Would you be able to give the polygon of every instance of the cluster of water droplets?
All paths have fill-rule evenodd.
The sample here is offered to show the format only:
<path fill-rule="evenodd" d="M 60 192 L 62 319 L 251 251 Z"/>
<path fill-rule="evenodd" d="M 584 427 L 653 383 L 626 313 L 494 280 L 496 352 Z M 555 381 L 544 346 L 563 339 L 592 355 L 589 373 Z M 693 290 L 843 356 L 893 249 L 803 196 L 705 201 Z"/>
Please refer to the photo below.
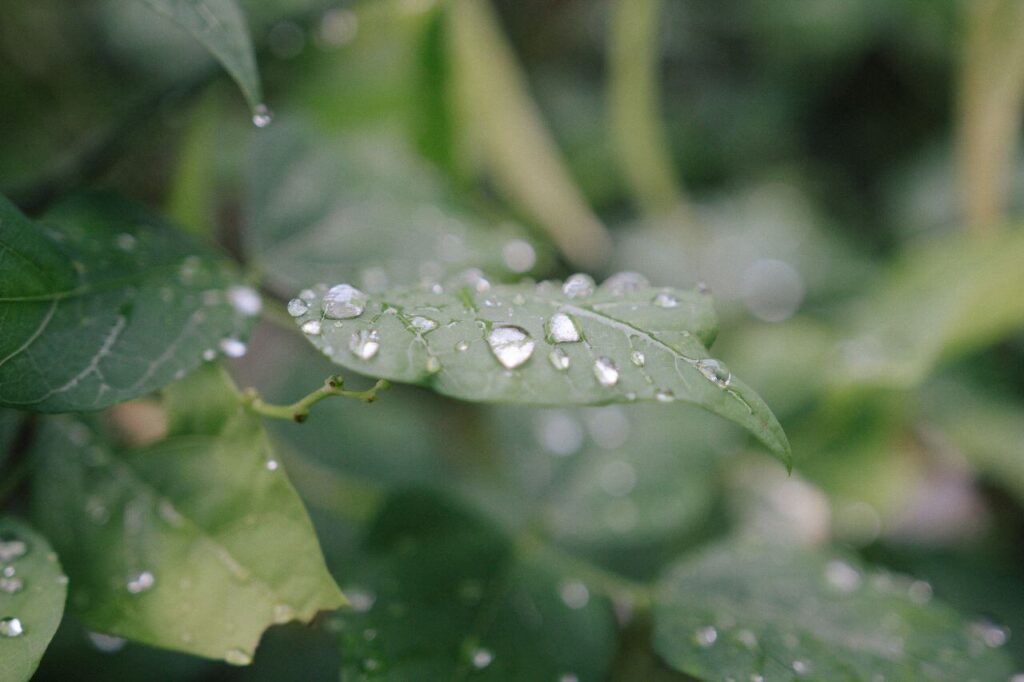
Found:
<path fill-rule="evenodd" d="M 25 588 L 28 580 L 19 570 L 19 562 L 27 557 L 31 549 L 27 541 L 14 534 L 6 533 L 0 535 L 0 638 L 15 638 L 23 636 L 26 631 L 26 625 L 18 615 L 7 612 L 7 599 L 22 592 Z M 57 576 L 56 581 L 59 585 L 67 585 L 67 576 L 62 574 Z M 50 562 L 56 562 L 56 555 L 51 553 L 45 558 Z"/>

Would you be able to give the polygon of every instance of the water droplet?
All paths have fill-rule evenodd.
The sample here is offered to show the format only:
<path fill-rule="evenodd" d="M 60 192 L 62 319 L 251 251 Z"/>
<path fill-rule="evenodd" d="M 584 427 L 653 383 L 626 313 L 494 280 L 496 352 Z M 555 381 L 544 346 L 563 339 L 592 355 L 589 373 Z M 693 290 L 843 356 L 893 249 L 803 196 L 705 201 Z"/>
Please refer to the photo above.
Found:
<path fill-rule="evenodd" d="M 654 298 L 654 305 L 663 308 L 673 308 L 679 306 L 679 300 L 675 295 L 667 291 L 662 291 Z"/>
<path fill-rule="evenodd" d="M 298 298 L 310 304 L 316 297 L 316 293 L 311 289 L 307 288 L 300 291 Z"/>
<path fill-rule="evenodd" d="M 931 599 L 933 595 L 933 591 L 932 587 L 927 581 L 917 580 L 911 583 L 908 590 L 908 597 L 915 603 L 921 605 L 928 603 Z"/>
<path fill-rule="evenodd" d="M 855 568 L 844 561 L 838 560 L 831 560 L 826 564 L 825 571 L 825 577 L 829 585 L 841 592 L 846 593 L 852 592 L 859 588 L 862 582 L 862 577 L 860 572 Z"/>
<path fill-rule="evenodd" d="M 356 612 L 363 613 L 370 611 L 376 601 L 376 594 L 360 587 L 349 587 L 343 590 L 351 606 Z"/>
<path fill-rule="evenodd" d="M 502 257 L 505 264 L 509 270 L 518 273 L 522 273 L 526 272 L 532 268 L 536 261 L 536 253 L 533 247 L 530 243 L 520 239 L 515 239 L 506 243 L 502 249 Z"/>
<path fill-rule="evenodd" d="M 252 662 L 252 658 L 251 654 L 243 650 L 236 648 L 227 651 L 224 656 L 224 660 L 231 665 L 241 666 L 248 665 Z"/>
<path fill-rule="evenodd" d="M 306 334 L 312 336 L 317 336 L 321 334 L 321 322 L 318 320 L 308 320 L 301 325 L 301 331 Z"/>
<path fill-rule="evenodd" d="M 325 316 L 334 319 L 348 319 L 360 316 L 365 309 L 367 297 L 362 291 L 348 284 L 339 284 L 330 288 L 324 296 L 322 303 L 322 308 Z"/>
<path fill-rule="evenodd" d="M 126 646 L 127 640 L 123 638 L 96 632 L 88 632 L 87 637 L 94 648 L 101 652 L 110 654 L 118 652 Z"/>
<path fill-rule="evenodd" d="M 205 349 L 202 354 L 202 359 L 205 361 L 213 361 L 216 357 L 216 351 L 213 349 Z"/>
<path fill-rule="evenodd" d="M 0 562 L 6 563 L 24 556 L 28 551 L 28 547 L 27 543 L 19 538 L 11 536 L 0 538 Z"/>
<path fill-rule="evenodd" d="M 488 335 L 487 340 L 493 353 L 501 365 L 507 369 L 511 369 L 521 366 L 531 357 L 536 344 L 527 331 L 520 327 L 512 325 L 495 325 Z"/>
<path fill-rule="evenodd" d="M 715 644 L 718 638 L 718 633 L 716 628 L 712 626 L 706 626 L 696 630 L 694 637 L 695 642 L 702 648 L 708 648 Z"/>
<path fill-rule="evenodd" d="M 1015 674 L 1011 677 L 1009 682 L 1024 682 L 1024 673 L 1019 673 Z"/>
<path fill-rule="evenodd" d="M 24 585 L 23 581 L 19 578 L 15 577 L 2 577 L 0 580 L 0 592 L 3 592 L 7 594 L 14 594 L 19 592 L 23 589 Z"/>
<path fill-rule="evenodd" d="M 442 369 L 442 365 L 439 359 L 435 356 L 429 356 L 426 361 L 425 365 L 425 369 L 428 374 L 436 374 Z"/>
<path fill-rule="evenodd" d="M 253 109 L 252 122 L 258 128 L 265 128 L 273 121 L 273 115 L 269 108 L 264 104 L 259 104 Z"/>
<path fill-rule="evenodd" d="M 569 369 L 571 363 L 571 359 L 563 348 L 556 347 L 549 353 L 548 357 L 549 361 L 554 368 L 559 371 L 565 371 Z"/>
<path fill-rule="evenodd" d="M 697 369 L 709 380 L 724 388 L 729 386 L 731 382 L 731 372 L 724 364 L 714 359 L 709 358 L 700 360 L 696 364 Z"/>
<path fill-rule="evenodd" d="M 584 583 L 578 580 L 570 580 L 562 583 L 559 588 L 559 595 L 564 604 L 571 609 L 577 610 L 586 607 L 589 602 L 590 596 L 589 590 Z"/>
<path fill-rule="evenodd" d="M 352 353 L 357 357 L 363 360 L 369 360 L 376 355 L 380 347 L 380 338 L 379 333 L 375 330 L 360 330 L 353 333 L 350 339 L 349 347 Z"/>
<path fill-rule="evenodd" d="M 420 316 L 411 317 L 410 323 L 413 327 L 415 329 L 422 334 L 428 333 L 438 327 L 438 323 L 431 319 Z"/>
<path fill-rule="evenodd" d="M 658 402 L 667 403 L 674 402 L 675 398 L 674 392 L 669 389 L 658 389 L 655 394 L 655 397 Z"/>
<path fill-rule="evenodd" d="M 594 374 L 598 381 L 602 386 L 609 387 L 616 385 L 619 379 L 619 371 L 616 365 L 610 358 L 604 357 L 600 357 L 595 360 L 593 367 Z"/>
<path fill-rule="evenodd" d="M 0 571 L 0 575 L 10 578 L 16 576 L 16 570 L 13 565 L 9 565 L 3 567 Z"/>
<path fill-rule="evenodd" d="M 6 617 L 4 618 L 0 618 L 0 636 L 12 638 L 22 636 L 24 633 L 24 629 L 20 619 L 13 617 Z"/>
<path fill-rule="evenodd" d="M 250 317 L 258 315 L 262 311 L 263 302 L 259 293 L 254 288 L 247 286 L 237 285 L 229 287 L 227 291 L 227 298 L 229 302 L 236 311 L 243 316 Z"/>
<path fill-rule="evenodd" d="M 609 494 L 616 497 L 622 497 L 629 494 L 638 482 L 634 467 L 627 462 L 620 460 L 613 460 L 602 467 L 600 474 L 600 486 Z"/>
<path fill-rule="evenodd" d="M 792 667 L 794 671 L 797 675 L 806 675 L 811 671 L 812 667 L 809 662 L 797 659 L 799 660 L 793 660 Z"/>
<path fill-rule="evenodd" d="M 125 252 L 129 252 L 133 251 L 137 243 L 137 239 L 134 235 L 127 233 L 120 233 L 115 237 L 116 244 L 119 249 Z"/>
<path fill-rule="evenodd" d="M 494 654 L 490 650 L 481 647 L 473 650 L 471 654 L 471 662 L 474 668 L 481 670 L 486 668 L 494 661 Z"/>
<path fill-rule="evenodd" d="M 562 287 L 562 291 L 564 295 L 571 299 L 575 299 L 589 297 L 594 293 L 595 283 L 591 276 L 581 273 L 577 273 L 566 279 Z"/>
<path fill-rule="evenodd" d="M 612 275 L 602 283 L 602 289 L 607 291 L 615 295 L 621 295 L 633 292 L 650 286 L 649 282 L 646 277 L 638 273 L 629 271 L 624 271 Z"/>
<path fill-rule="evenodd" d="M 483 293 L 491 290 L 491 283 L 484 275 L 481 270 L 474 268 L 463 272 L 455 278 L 458 282 L 469 287 L 478 293 Z"/>
<path fill-rule="evenodd" d="M 283 624 L 295 619 L 295 611 L 289 604 L 279 604 L 274 606 L 273 613 L 273 619 L 276 624 Z"/>
<path fill-rule="evenodd" d="M 247 351 L 247 347 L 245 343 L 237 339 L 231 338 L 226 338 L 219 341 L 219 346 L 224 355 L 230 358 L 239 358 L 244 356 Z"/>
<path fill-rule="evenodd" d="M 459 352 L 465 352 L 469 347 L 469 343 L 464 340 L 455 343 L 455 350 Z"/>
<path fill-rule="evenodd" d="M 131 576 L 127 583 L 127 589 L 130 594 L 139 594 L 149 590 L 155 585 L 155 576 L 150 571 L 142 571 Z"/>
<path fill-rule="evenodd" d="M 987 620 L 973 623 L 970 625 L 971 632 L 981 639 L 988 648 L 998 648 L 1004 645 L 1009 639 L 1009 633 L 1008 629 L 992 622 Z"/>
<path fill-rule="evenodd" d="M 567 314 L 562 312 L 556 312 L 550 319 L 548 323 L 548 336 L 551 343 L 574 343 L 581 341 L 581 334 L 575 320 Z"/>
<path fill-rule="evenodd" d="M 646 358 L 644 353 L 640 351 L 633 351 L 631 354 L 631 363 L 638 367 L 643 367 L 645 364 Z"/>

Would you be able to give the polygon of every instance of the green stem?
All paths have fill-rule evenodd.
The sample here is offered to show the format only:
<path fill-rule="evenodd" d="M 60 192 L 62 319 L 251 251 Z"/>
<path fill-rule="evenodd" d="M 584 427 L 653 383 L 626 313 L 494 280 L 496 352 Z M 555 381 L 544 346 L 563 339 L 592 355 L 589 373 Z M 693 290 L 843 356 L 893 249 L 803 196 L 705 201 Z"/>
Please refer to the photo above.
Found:
<path fill-rule="evenodd" d="M 376 400 L 378 392 L 387 389 L 391 384 L 385 379 L 378 380 L 375 385 L 368 389 L 361 391 L 354 391 L 343 389 L 344 379 L 339 374 L 325 380 L 324 385 L 294 403 L 286 405 L 276 405 L 265 402 L 255 389 L 247 389 L 243 395 L 243 400 L 248 409 L 263 416 L 274 418 L 294 421 L 300 423 L 304 422 L 308 416 L 312 406 L 324 399 L 333 396 L 349 397 L 369 403 Z"/>
<path fill-rule="evenodd" d="M 30 472 L 31 466 L 31 458 L 25 457 L 15 463 L 0 483 L 0 506 L 7 502 L 8 497 L 17 490 L 27 477 Z"/>

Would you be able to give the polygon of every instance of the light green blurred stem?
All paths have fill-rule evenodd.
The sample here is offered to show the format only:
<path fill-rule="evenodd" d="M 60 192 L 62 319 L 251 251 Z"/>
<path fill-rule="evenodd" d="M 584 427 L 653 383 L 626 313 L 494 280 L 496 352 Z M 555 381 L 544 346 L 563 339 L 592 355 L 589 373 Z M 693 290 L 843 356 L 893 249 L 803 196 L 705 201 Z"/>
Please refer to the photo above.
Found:
<path fill-rule="evenodd" d="M 187 232 L 212 242 L 216 242 L 215 205 L 215 194 L 217 186 L 214 162 L 217 156 L 209 151 L 217 145 L 217 123 L 223 99 L 220 89 L 211 87 L 203 96 L 193 112 L 190 124 L 181 141 L 179 148 L 176 168 L 166 203 L 167 215 Z"/>
<path fill-rule="evenodd" d="M 608 99 L 609 132 L 628 187 L 642 210 L 650 216 L 662 216 L 673 213 L 689 222 L 689 212 L 685 197 L 673 167 L 667 135 L 660 114 L 660 102 L 658 82 L 659 28 L 662 6 L 661 0 L 612 0 L 609 22 L 609 66 Z"/>
<path fill-rule="evenodd" d="M 453 0 L 447 7 L 447 23 L 456 112 L 462 120 L 467 139 L 460 140 L 460 154 L 493 179 L 495 185 L 512 206 L 545 230 L 568 260 L 579 267 L 594 268 L 603 264 L 610 252 L 611 240 L 605 228 L 587 204 L 580 190 L 571 177 L 528 89 L 526 80 L 488 0 Z"/>
<path fill-rule="evenodd" d="M 304 422 L 308 416 L 312 406 L 324 399 L 334 396 L 352 398 L 368 403 L 374 402 L 377 398 L 379 392 L 390 387 L 390 383 L 384 379 L 378 380 L 371 388 L 361 391 L 353 391 L 344 389 L 344 379 L 339 375 L 329 377 L 322 386 L 296 402 L 286 405 L 278 405 L 267 403 L 263 400 L 255 389 L 249 389 L 243 393 L 242 399 L 248 409 L 262 416 L 299 422 Z"/>
<path fill-rule="evenodd" d="M 1006 217 L 1009 185 L 1015 157 L 1024 102 L 1024 3 L 1019 0 L 970 0 L 964 3 L 965 34 L 959 80 L 957 141 L 958 145 L 958 165 L 966 222 L 976 234 L 991 233 Z"/>

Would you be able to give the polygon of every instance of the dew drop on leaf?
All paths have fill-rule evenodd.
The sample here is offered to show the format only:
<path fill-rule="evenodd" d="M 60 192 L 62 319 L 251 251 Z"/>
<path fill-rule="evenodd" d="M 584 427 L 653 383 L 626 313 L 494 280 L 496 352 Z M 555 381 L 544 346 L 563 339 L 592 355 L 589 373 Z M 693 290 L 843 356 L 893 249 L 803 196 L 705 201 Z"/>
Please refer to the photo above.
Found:
<path fill-rule="evenodd" d="M 127 589 L 130 594 L 139 594 L 150 590 L 155 584 L 155 577 L 151 571 L 141 571 L 131 576 L 127 583 Z"/>
<path fill-rule="evenodd" d="M 349 347 L 351 352 L 357 357 L 363 360 L 370 360 L 376 355 L 380 347 L 380 334 L 375 330 L 360 330 L 353 333 L 350 339 Z"/>
<path fill-rule="evenodd" d="M 708 358 L 697 361 L 696 366 L 701 373 L 709 380 L 724 388 L 729 386 L 732 377 L 731 372 L 724 364 L 714 359 Z"/>
<path fill-rule="evenodd" d="M 535 342 L 526 330 L 514 325 L 495 325 L 487 336 L 487 341 L 495 357 L 504 368 L 511 369 L 521 366 L 531 357 L 535 347 Z"/>
<path fill-rule="evenodd" d="M 571 299 L 575 299 L 589 297 L 594 293 L 595 285 L 594 279 L 588 275 L 581 273 L 577 273 L 566 279 L 562 287 L 562 291 L 564 295 Z"/>
<path fill-rule="evenodd" d="M 287 305 L 287 312 L 293 317 L 298 317 L 308 312 L 309 306 L 307 302 L 299 298 L 292 298 Z"/>
<path fill-rule="evenodd" d="M 257 315 L 261 312 L 263 303 L 262 299 L 259 293 L 251 287 L 242 285 L 230 286 L 227 292 L 227 299 L 234 309 L 240 314 L 246 317 L 252 317 Z"/>
<path fill-rule="evenodd" d="M 5 563 L 17 559 L 26 555 L 28 551 L 28 547 L 27 543 L 19 538 L 12 536 L 0 537 L 0 561 Z"/>
<path fill-rule="evenodd" d="M 439 372 L 442 368 L 441 362 L 439 360 L 436 356 L 429 356 L 426 361 L 425 368 L 428 374 L 435 374 Z"/>
<path fill-rule="evenodd" d="M 630 357 L 632 364 L 638 367 L 644 367 L 646 360 L 645 354 L 640 351 L 633 351 Z"/>
<path fill-rule="evenodd" d="M 494 653 L 485 648 L 475 648 L 471 655 L 471 662 L 474 668 L 478 670 L 482 670 L 488 667 L 494 660 Z"/>
<path fill-rule="evenodd" d="M 24 587 L 24 583 L 20 578 L 14 577 L 8 577 L 0 577 L 0 592 L 8 594 L 15 594 L 21 591 Z"/>
<path fill-rule="evenodd" d="M 679 306 L 679 299 L 670 292 L 661 292 L 654 298 L 654 305 L 663 308 L 673 308 Z"/>
<path fill-rule="evenodd" d="M 301 329 L 303 333 L 312 336 L 320 335 L 321 331 L 321 322 L 318 320 L 308 320 L 302 324 Z"/>
<path fill-rule="evenodd" d="M 245 343 L 237 339 L 231 338 L 226 338 L 219 341 L 219 346 L 222 353 L 229 358 L 239 358 L 244 356 L 247 351 L 247 347 Z"/>
<path fill-rule="evenodd" d="M 506 243 L 502 249 L 502 257 L 506 267 L 513 272 L 520 273 L 524 273 L 530 270 L 534 265 L 536 261 L 536 253 L 533 247 L 529 242 L 519 239 L 515 239 Z"/>
<path fill-rule="evenodd" d="M 0 636 L 11 638 L 23 636 L 24 632 L 24 628 L 22 623 L 18 617 L 5 617 L 0 619 Z"/>
<path fill-rule="evenodd" d="M 655 397 L 658 402 L 666 403 L 670 403 L 675 400 L 675 396 L 672 390 L 668 389 L 658 389 L 655 394 Z"/>
<path fill-rule="evenodd" d="M 411 317 L 410 323 L 414 329 L 416 329 L 419 333 L 424 334 L 438 328 L 438 323 L 431 319 L 420 316 Z"/>
<path fill-rule="evenodd" d="M 469 343 L 464 340 L 455 343 L 455 350 L 459 352 L 465 352 L 469 347 Z"/>
<path fill-rule="evenodd" d="M 638 273 L 629 271 L 624 271 L 612 275 L 601 285 L 603 289 L 615 295 L 622 295 L 636 291 L 651 286 L 646 277 Z"/>
<path fill-rule="evenodd" d="M 216 357 L 216 350 L 212 349 L 207 349 L 203 351 L 202 356 L 203 360 L 208 361 L 213 361 Z"/>
<path fill-rule="evenodd" d="M 264 104 L 259 104 L 253 109 L 252 122 L 258 128 L 265 128 L 273 121 L 273 115 L 269 108 Z"/>
<path fill-rule="evenodd" d="M 559 595 L 564 604 L 571 609 L 576 610 L 586 607 L 590 599 L 590 595 L 589 590 L 584 583 L 578 580 L 570 580 L 562 583 L 559 588 Z"/>
<path fill-rule="evenodd" d="M 802 676 L 810 673 L 813 667 L 806 661 L 800 659 L 793 661 L 792 666 L 794 671 L 797 675 Z"/>
<path fill-rule="evenodd" d="M 593 368 L 594 374 L 600 384 L 606 387 L 611 387 L 617 384 L 619 380 L 619 371 L 615 363 L 609 357 L 600 357 L 595 360 Z"/>
<path fill-rule="evenodd" d="M 549 318 L 548 327 L 548 334 L 549 338 L 552 343 L 573 343 L 581 341 L 580 331 L 574 319 L 564 312 L 557 312 Z"/>
<path fill-rule="evenodd" d="M 559 371 L 565 371 L 569 369 L 571 363 L 571 359 L 565 351 L 561 348 L 556 347 L 550 352 L 548 357 L 549 361 L 554 368 Z"/>
<path fill-rule="evenodd" d="M 698 629 L 694 636 L 694 641 L 702 648 L 708 648 L 715 644 L 718 638 L 718 633 L 715 627 L 711 626 L 707 626 Z"/>
<path fill-rule="evenodd" d="M 322 303 L 323 312 L 326 317 L 334 319 L 348 319 L 360 316 L 365 308 L 367 297 L 362 291 L 348 284 L 339 284 L 330 288 L 324 296 Z"/>

